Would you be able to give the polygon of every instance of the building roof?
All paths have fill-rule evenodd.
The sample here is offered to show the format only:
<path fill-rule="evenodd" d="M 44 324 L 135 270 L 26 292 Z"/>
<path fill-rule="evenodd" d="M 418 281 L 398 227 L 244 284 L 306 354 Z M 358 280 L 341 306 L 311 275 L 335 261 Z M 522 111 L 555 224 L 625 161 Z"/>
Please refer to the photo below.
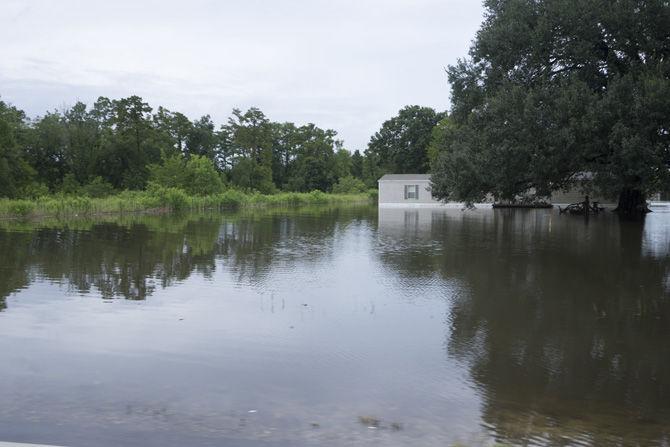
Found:
<path fill-rule="evenodd" d="M 379 179 L 380 183 L 382 181 L 429 181 L 432 175 L 429 174 L 387 174 Z"/>

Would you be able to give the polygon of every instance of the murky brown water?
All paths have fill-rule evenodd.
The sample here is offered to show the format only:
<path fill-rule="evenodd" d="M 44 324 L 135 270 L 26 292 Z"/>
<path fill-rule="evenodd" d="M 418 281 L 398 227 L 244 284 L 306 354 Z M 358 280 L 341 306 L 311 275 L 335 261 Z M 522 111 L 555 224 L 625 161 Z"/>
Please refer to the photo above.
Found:
<path fill-rule="evenodd" d="M 488 445 L 495 443 L 554 445 L 670 445 L 670 208 L 659 208 L 643 223 L 620 223 L 610 215 L 587 221 L 546 210 L 381 210 L 366 208 L 323 208 L 228 215 L 148 217 L 38 224 L 0 223 L 0 441 L 46 442 L 71 446 L 370 445 Z"/>

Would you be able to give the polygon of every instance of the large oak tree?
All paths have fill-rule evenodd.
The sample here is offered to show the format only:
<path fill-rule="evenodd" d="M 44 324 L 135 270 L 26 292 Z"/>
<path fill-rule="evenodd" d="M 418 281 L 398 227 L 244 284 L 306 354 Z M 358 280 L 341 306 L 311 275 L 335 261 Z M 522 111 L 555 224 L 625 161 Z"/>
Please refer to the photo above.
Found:
<path fill-rule="evenodd" d="M 467 58 L 448 68 L 449 80 L 452 86 L 452 112 L 449 120 L 435 135 L 434 148 L 438 154 L 433 161 L 433 194 L 442 199 L 477 201 L 489 193 L 499 199 L 512 199 L 529 191 L 545 196 L 556 190 L 577 186 L 618 199 L 620 212 L 629 215 L 643 212 L 648 194 L 669 187 L 670 177 L 670 2 L 660 0 L 485 0 L 486 16 Z"/>

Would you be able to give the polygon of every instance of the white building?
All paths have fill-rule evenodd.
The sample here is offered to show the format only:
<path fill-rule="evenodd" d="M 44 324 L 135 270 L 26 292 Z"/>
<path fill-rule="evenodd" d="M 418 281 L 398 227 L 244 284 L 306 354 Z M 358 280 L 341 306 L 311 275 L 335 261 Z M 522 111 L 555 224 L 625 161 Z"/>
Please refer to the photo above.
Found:
<path fill-rule="evenodd" d="M 440 201 L 432 196 L 430 183 L 431 179 L 430 174 L 387 174 L 378 180 L 378 205 L 382 207 L 403 207 L 407 206 L 420 207 L 433 207 L 437 206 L 448 207 L 463 207 L 462 203 L 455 202 L 445 203 Z M 475 204 L 477 206 L 491 206 L 492 202 Z"/>
<path fill-rule="evenodd" d="M 419 207 L 446 205 L 432 197 L 430 185 L 430 174 L 387 174 L 378 180 L 379 193 L 378 202 L 379 206 L 404 206 L 411 205 Z M 584 200 L 584 195 L 577 189 L 565 192 L 557 191 L 552 194 L 551 201 L 554 205 L 565 205 L 582 201 Z M 591 197 L 591 201 L 597 201 L 601 204 L 611 206 L 615 205 L 615 201 L 599 197 Z M 491 206 L 491 202 L 475 205 L 479 206 Z M 451 205 L 461 206 L 461 204 L 453 203 Z M 655 196 L 652 200 L 658 200 Z"/>
<path fill-rule="evenodd" d="M 387 174 L 378 180 L 379 191 L 379 195 L 378 199 L 379 205 L 396 204 L 422 204 L 439 205 L 441 202 L 433 198 L 430 189 L 430 174 Z"/>

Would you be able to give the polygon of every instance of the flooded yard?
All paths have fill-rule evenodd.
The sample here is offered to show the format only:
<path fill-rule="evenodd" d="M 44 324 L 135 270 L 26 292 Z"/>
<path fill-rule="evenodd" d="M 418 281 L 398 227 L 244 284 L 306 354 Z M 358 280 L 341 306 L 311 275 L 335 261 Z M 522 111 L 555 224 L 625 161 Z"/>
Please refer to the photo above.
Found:
<path fill-rule="evenodd" d="M 431 446 L 513 444 L 532 445 L 670 445 L 670 208 L 656 208 L 644 223 L 620 222 L 610 214 L 590 218 L 559 216 L 556 210 L 380 209 L 368 206 L 260 211 L 221 215 L 140 216 L 87 221 L 0 224 L 0 441 L 47 443 L 71 446 L 264 446 L 329 445 Z"/>

